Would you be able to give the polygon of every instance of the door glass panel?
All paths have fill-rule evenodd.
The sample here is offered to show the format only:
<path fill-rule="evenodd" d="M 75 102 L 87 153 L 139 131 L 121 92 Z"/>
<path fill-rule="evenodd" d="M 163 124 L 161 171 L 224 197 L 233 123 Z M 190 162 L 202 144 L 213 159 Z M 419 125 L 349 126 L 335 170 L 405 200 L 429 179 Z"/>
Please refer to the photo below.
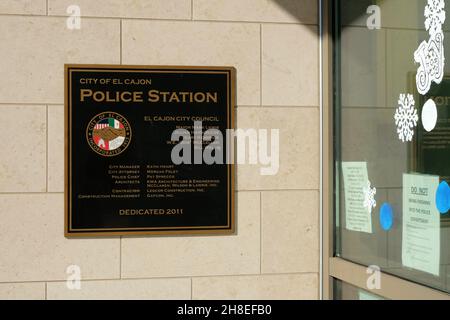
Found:
<path fill-rule="evenodd" d="M 365 290 L 359 288 L 337 279 L 334 279 L 333 290 L 334 290 L 333 295 L 334 300 L 385 300 L 383 297 L 376 295 Z"/>
<path fill-rule="evenodd" d="M 450 1 L 434 0 L 343 0 L 333 2 L 334 72 L 335 147 L 335 222 L 336 226 L 335 255 L 359 264 L 377 266 L 384 272 L 446 292 L 450 292 L 450 89 Z"/>

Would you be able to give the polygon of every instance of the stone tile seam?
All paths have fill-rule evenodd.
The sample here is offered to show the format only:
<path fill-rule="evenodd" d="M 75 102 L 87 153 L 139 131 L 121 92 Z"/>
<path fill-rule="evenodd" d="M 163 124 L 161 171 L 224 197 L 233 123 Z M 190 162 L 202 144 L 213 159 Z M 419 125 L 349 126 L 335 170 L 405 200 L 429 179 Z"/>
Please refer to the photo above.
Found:
<path fill-rule="evenodd" d="M 157 277 L 128 277 L 116 278 L 82 279 L 82 282 L 103 282 L 112 281 L 116 282 L 127 281 L 133 281 L 156 280 L 172 280 L 190 279 L 194 280 L 198 279 L 215 278 L 222 278 L 245 277 L 268 277 L 304 275 L 318 275 L 318 272 L 309 271 L 307 272 L 299 272 L 277 273 L 261 273 L 263 274 L 256 273 L 244 274 L 212 275 L 199 275 L 179 276 Z M 25 284 L 40 284 L 38 283 L 46 284 L 65 283 L 67 279 L 61 279 L 57 280 L 41 280 L 19 281 L 13 281 L 1 282 L 0 280 L 0 285 L 4 285 Z"/>

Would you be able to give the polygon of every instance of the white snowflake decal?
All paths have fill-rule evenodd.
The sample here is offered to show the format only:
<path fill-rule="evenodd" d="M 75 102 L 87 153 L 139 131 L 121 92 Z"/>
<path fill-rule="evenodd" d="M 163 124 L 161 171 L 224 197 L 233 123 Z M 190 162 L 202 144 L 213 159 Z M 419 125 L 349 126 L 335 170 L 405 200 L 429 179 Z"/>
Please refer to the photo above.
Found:
<path fill-rule="evenodd" d="M 397 128 L 397 132 L 400 140 L 403 142 L 412 140 L 414 133 L 414 129 L 417 125 L 418 120 L 418 116 L 417 111 L 415 107 L 415 102 L 413 96 L 410 94 L 400 94 L 398 102 L 398 106 L 395 113 L 394 117 Z"/>
<path fill-rule="evenodd" d="M 365 187 L 363 188 L 364 200 L 363 204 L 364 208 L 366 208 L 371 215 L 372 211 L 372 208 L 375 208 L 376 206 L 375 193 L 376 195 L 376 189 L 375 187 L 371 188 L 371 184 L 370 181 L 367 181 L 367 187 Z"/>
<path fill-rule="evenodd" d="M 446 13 L 444 9 L 445 7 L 445 0 L 428 0 L 428 4 L 426 5 L 424 13 L 425 17 L 425 27 L 427 31 L 429 31 L 430 37 L 438 33 L 442 32 L 442 25 L 445 21 L 446 17 Z"/>

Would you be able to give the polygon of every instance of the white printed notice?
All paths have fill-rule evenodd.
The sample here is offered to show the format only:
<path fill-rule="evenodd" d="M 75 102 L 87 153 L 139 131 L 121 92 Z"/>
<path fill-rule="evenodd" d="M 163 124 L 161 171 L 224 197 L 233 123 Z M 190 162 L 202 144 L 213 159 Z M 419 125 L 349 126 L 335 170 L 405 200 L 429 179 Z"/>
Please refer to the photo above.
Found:
<path fill-rule="evenodd" d="M 436 191 L 439 184 L 439 177 L 430 175 L 408 174 L 403 174 L 403 220 L 402 243 L 402 262 L 404 266 L 439 276 L 440 248 L 440 215 L 435 204 Z"/>
<path fill-rule="evenodd" d="M 364 207 L 364 194 L 363 190 L 367 185 L 368 178 L 367 163 L 365 162 L 342 162 L 342 168 L 344 184 L 345 202 L 345 215 L 346 229 L 349 230 L 370 233 L 372 233 L 372 222 L 371 215 L 367 208 Z"/>

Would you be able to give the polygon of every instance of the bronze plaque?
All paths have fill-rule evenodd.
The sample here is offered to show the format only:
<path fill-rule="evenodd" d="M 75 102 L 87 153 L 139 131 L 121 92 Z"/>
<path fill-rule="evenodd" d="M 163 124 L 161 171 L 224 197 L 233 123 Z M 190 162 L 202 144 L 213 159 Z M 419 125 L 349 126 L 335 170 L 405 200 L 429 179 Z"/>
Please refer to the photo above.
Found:
<path fill-rule="evenodd" d="M 96 236 L 158 234 L 230 234 L 234 232 L 235 219 L 234 210 L 235 173 L 232 161 L 227 161 L 228 151 L 227 131 L 234 128 L 235 98 L 235 69 L 231 67 L 180 67 L 101 65 L 65 65 L 65 236 Z"/>

